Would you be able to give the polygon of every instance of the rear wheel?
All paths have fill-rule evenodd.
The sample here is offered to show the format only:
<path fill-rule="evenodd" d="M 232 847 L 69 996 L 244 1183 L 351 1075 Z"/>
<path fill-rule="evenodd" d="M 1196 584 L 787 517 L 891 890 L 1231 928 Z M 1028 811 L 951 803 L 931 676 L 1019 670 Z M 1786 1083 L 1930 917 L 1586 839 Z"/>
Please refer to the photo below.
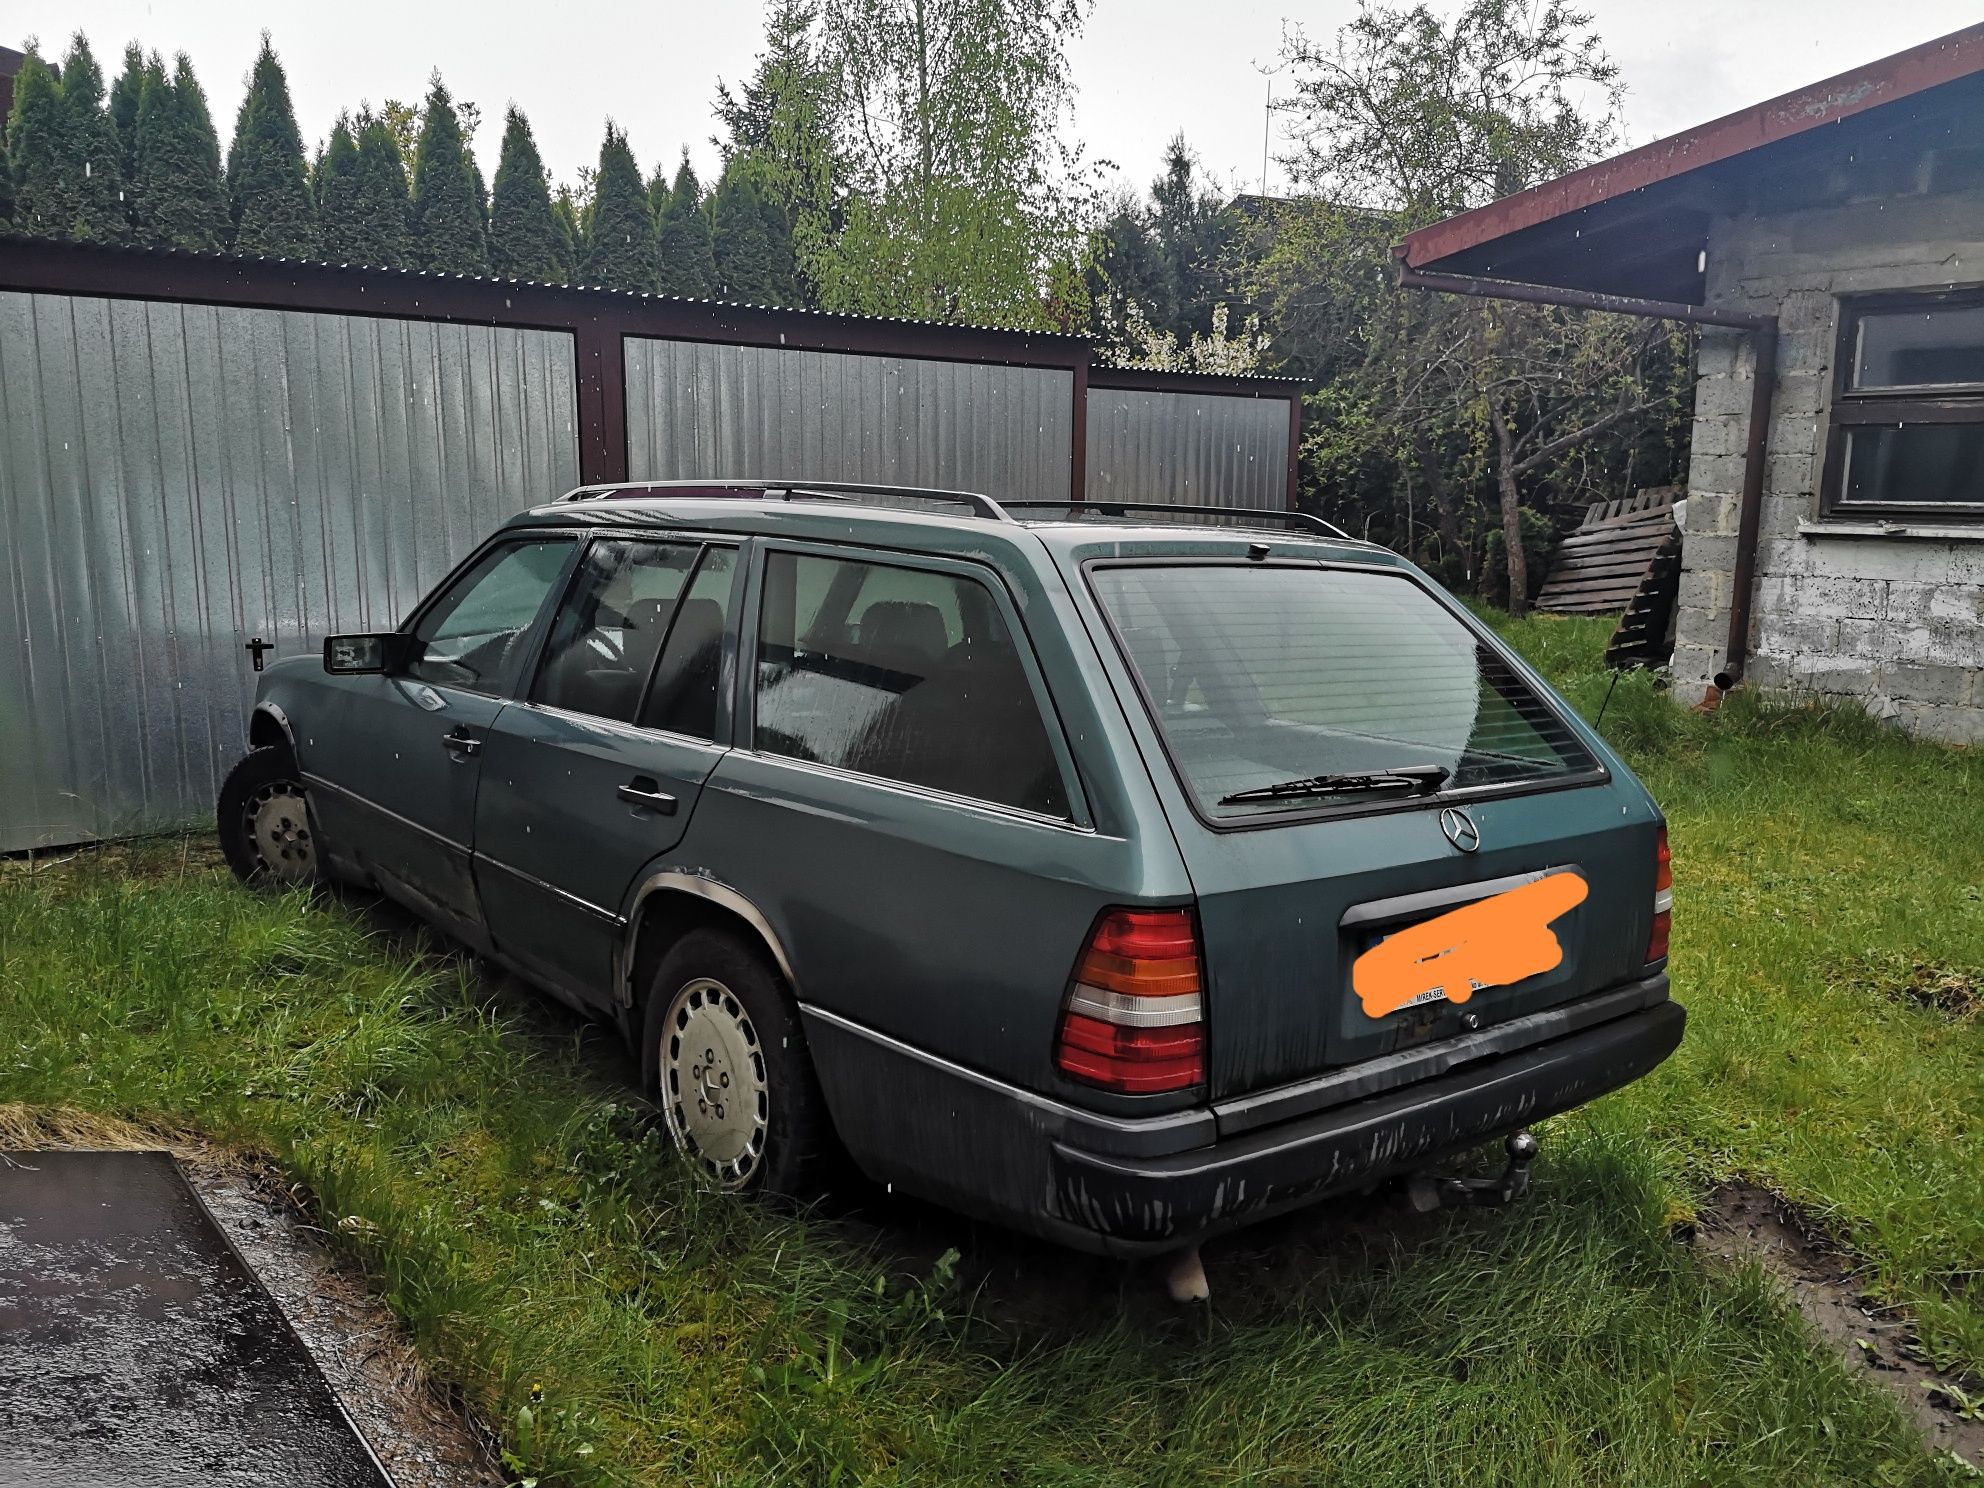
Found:
<path fill-rule="evenodd" d="M 806 1197 L 819 1185 L 830 1144 L 830 1126 L 794 1006 L 764 956 L 740 937 L 716 928 L 687 933 L 665 956 L 650 985 L 644 1025 L 644 1066 L 671 1138 L 705 1184 L 713 1188 Z"/>
<path fill-rule="evenodd" d="M 254 749 L 233 767 L 223 783 L 217 803 L 217 826 L 222 850 L 230 868 L 242 882 L 257 885 L 289 886 L 316 883 L 321 876 L 315 830 L 302 781 L 287 748 L 267 746 Z"/>

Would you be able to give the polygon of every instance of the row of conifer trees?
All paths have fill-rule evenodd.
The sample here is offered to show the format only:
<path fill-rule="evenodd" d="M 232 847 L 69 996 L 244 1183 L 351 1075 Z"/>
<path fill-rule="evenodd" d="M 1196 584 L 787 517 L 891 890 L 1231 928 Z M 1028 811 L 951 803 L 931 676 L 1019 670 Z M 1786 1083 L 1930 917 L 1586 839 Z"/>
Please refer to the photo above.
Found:
<path fill-rule="evenodd" d="M 16 79 L 0 176 L 0 226 L 34 236 L 572 283 L 763 304 L 801 304 L 788 211 L 734 172 L 706 194 L 685 157 L 671 181 L 660 169 L 645 185 L 625 133 L 610 122 L 585 195 L 551 185 L 523 112 L 509 107 L 492 191 L 470 152 L 461 109 L 436 74 L 422 110 L 361 110 L 340 116 L 313 162 L 306 159 L 284 72 L 265 34 L 224 160 L 205 96 L 183 52 L 168 71 L 158 55 L 127 47 L 123 70 L 109 88 L 85 38 L 78 32 L 58 68 L 30 53 Z"/>

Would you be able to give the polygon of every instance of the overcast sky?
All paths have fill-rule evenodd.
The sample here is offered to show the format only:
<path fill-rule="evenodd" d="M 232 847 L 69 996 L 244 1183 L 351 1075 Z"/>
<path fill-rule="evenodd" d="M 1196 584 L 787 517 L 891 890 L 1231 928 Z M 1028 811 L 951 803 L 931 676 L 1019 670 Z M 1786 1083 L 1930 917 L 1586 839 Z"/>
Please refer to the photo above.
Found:
<path fill-rule="evenodd" d="M 595 0 L 576 7 L 410 0 L 339 0 L 338 4 L 229 0 L 8 0 L 5 43 L 36 36 L 45 52 L 61 52 L 72 29 L 84 29 L 109 75 L 131 38 L 166 55 L 188 51 L 207 91 L 225 145 L 261 29 L 268 26 L 289 75 L 306 141 L 321 141 L 341 108 L 388 98 L 417 99 L 437 65 L 456 96 L 482 105 L 484 123 L 475 145 L 486 174 L 493 174 L 504 106 L 512 99 L 525 108 L 554 178 L 595 160 L 606 115 L 626 126 L 644 170 L 688 147 L 700 172 L 713 164 L 711 101 L 717 80 L 745 76 L 759 47 L 762 6 L 754 0 Z M 1256 190 L 1260 184 L 1266 102 L 1285 20 L 1325 38 L 1356 11 L 1352 0 L 1099 0 L 1072 60 L 1079 91 L 1075 128 L 1090 157 L 1115 161 L 1135 182 L 1149 181 L 1166 140 L 1181 129 L 1218 180 Z M 1627 143 L 1645 142 L 1984 19 L 1984 0 L 1594 0 L 1583 0 L 1624 74 Z"/>

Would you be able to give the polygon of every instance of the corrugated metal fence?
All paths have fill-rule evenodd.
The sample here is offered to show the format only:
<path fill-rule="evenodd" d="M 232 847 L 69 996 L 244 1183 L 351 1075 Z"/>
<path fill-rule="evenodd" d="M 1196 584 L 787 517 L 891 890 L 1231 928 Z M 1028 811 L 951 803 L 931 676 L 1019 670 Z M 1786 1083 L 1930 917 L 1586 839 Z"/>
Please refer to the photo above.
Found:
<path fill-rule="evenodd" d="M 1285 510 L 1287 503 L 1290 420 L 1285 400 L 1230 395 L 1092 387 L 1088 399 L 1086 490 L 1091 497 Z"/>
<path fill-rule="evenodd" d="M 629 337 L 625 343 L 630 479 L 805 477 L 969 489 L 998 498 L 1055 500 L 1068 494 L 1074 376 L 1070 370 Z"/>
<path fill-rule="evenodd" d="M 550 332 L 247 309 L 0 292 L 0 534 L 0 849 L 64 843 L 197 818 L 209 811 L 221 775 L 240 753 L 254 676 L 243 647 L 256 635 L 293 654 L 336 630 L 388 627 L 501 519 L 578 482 L 571 337 Z"/>
<path fill-rule="evenodd" d="M 1079 494 L 1280 508 L 1290 497 L 1291 384 L 1098 371 L 1080 338 L 652 299 L 591 290 L 0 238 L 0 852 L 70 843 L 207 817 L 221 776 L 240 752 L 255 676 L 245 645 L 258 636 L 286 655 L 314 649 L 329 631 L 390 628 L 467 551 L 507 516 L 580 484 L 623 479 L 783 476 L 939 485 L 1048 502 Z"/>

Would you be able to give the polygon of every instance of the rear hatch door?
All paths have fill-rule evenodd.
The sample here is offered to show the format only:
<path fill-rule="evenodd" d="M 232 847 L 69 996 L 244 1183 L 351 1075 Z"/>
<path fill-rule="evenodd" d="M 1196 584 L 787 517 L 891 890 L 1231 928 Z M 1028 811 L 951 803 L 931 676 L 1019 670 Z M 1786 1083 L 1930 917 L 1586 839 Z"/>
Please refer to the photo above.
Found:
<path fill-rule="evenodd" d="M 1407 567 L 1285 560 L 1100 561 L 1087 574 L 1148 718 L 1154 764 L 1196 892 L 1207 972 L 1210 1094 L 1217 1102 L 1575 1000 L 1640 974 L 1650 928 L 1658 815 L 1648 797 L 1553 695 L 1470 619 Z M 1395 935 L 1472 906 L 1483 907 L 1373 959 L 1361 980 L 1356 962 Z"/>

